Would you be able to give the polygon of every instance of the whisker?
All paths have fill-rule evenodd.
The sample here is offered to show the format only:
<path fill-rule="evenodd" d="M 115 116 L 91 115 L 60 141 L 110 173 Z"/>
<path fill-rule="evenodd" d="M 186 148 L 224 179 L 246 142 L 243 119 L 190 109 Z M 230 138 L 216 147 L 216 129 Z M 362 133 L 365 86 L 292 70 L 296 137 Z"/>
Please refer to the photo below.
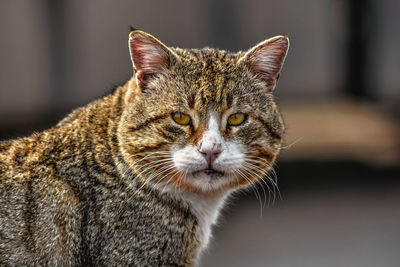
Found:
<path fill-rule="evenodd" d="M 258 190 L 256 186 L 260 179 L 262 179 L 262 175 L 261 177 L 259 174 L 251 172 L 246 166 L 243 170 L 245 172 L 250 176 L 254 176 L 255 175 L 257 179 L 256 182 L 257 183 L 252 182 L 252 186 Z M 263 189 L 264 199 L 264 205 L 265 207 L 266 197 L 266 193 L 263 187 L 261 186 L 262 191 Z M 260 198 L 261 211 L 260 214 L 262 217 L 262 212 L 263 206 L 261 201 L 261 197 Z"/>
<path fill-rule="evenodd" d="M 136 191 L 131 197 L 135 196 L 136 194 L 140 192 L 140 191 L 148 182 L 152 180 L 152 176 L 150 179 L 150 176 L 147 180 L 146 178 L 143 183 Z M 168 165 L 167 166 L 161 167 L 160 170 L 163 168 L 167 168 L 171 166 Z M 155 174 L 154 172 L 153 175 Z"/>
<path fill-rule="evenodd" d="M 268 179 L 273 186 L 273 195 L 275 201 L 276 193 L 276 188 L 279 191 L 276 181 L 276 179 L 272 178 L 275 177 L 276 178 L 277 177 L 275 171 L 273 167 L 266 159 L 254 156 L 253 155 L 253 159 L 249 158 L 246 159 L 246 165 L 251 167 L 251 169 L 255 169 L 256 171 L 261 173 L 264 177 L 268 178 Z M 262 166 L 267 166 L 268 170 L 260 167 L 254 164 L 259 164 Z M 273 176 L 274 177 L 270 177 L 267 172 L 271 172 Z M 268 187 L 269 189 L 269 185 L 265 183 Z M 262 181 L 266 182 L 263 180 L 262 180 Z"/>
<path fill-rule="evenodd" d="M 169 159 L 165 159 L 161 161 L 161 160 L 155 162 L 151 162 L 147 163 L 142 166 L 140 166 L 137 170 L 137 172 L 140 172 L 135 176 L 140 177 L 141 175 L 141 174 L 146 172 L 152 168 L 157 167 L 164 164 L 169 161 L 170 161 Z"/>
<path fill-rule="evenodd" d="M 288 149 L 292 147 L 292 146 L 296 144 L 303 139 L 304 139 L 304 136 L 300 137 L 295 140 L 291 143 L 289 145 L 281 146 L 281 149 Z"/>
<path fill-rule="evenodd" d="M 269 176 L 268 172 L 262 168 L 256 165 L 255 165 L 248 162 L 243 165 L 245 165 L 247 169 L 248 168 L 254 171 L 259 178 L 261 178 L 258 180 L 261 184 L 262 182 L 267 186 L 268 190 L 273 197 L 272 204 L 275 202 L 277 190 L 279 194 L 280 197 L 280 194 L 278 186 L 276 181 L 273 177 Z M 276 179 L 276 177 L 277 177 L 275 172 L 273 168 L 274 167 L 269 164 L 267 165 L 270 171 Z M 266 181 L 262 178 L 267 178 L 270 183 L 266 183 Z M 266 165 L 265 162 L 259 162 L 259 161 L 256 163 L 260 163 Z M 269 185 L 272 185 L 272 191 L 271 189 Z M 269 198 L 269 200 L 271 196 L 270 194 Z M 271 201 L 270 199 L 269 202 Z"/>
<path fill-rule="evenodd" d="M 254 187 L 252 181 L 247 178 L 245 173 L 242 172 L 243 170 L 238 169 L 236 170 L 239 175 L 249 183 L 250 187 L 253 191 L 255 195 L 256 199 L 258 199 L 260 203 L 260 209 L 262 210 L 263 207 L 262 206 L 261 197 L 257 189 L 257 188 Z"/>

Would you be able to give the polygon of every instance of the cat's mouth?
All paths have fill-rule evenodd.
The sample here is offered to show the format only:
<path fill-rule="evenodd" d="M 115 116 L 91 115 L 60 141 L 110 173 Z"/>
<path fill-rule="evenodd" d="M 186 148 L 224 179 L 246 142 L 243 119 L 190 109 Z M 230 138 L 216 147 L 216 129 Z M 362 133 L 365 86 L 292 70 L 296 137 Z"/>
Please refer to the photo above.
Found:
<path fill-rule="evenodd" d="M 197 171 L 191 174 L 195 177 L 205 177 L 205 176 L 213 179 L 218 178 L 219 178 L 225 175 L 225 173 L 212 168 L 208 168 L 206 169 L 202 169 L 204 170 Z"/>

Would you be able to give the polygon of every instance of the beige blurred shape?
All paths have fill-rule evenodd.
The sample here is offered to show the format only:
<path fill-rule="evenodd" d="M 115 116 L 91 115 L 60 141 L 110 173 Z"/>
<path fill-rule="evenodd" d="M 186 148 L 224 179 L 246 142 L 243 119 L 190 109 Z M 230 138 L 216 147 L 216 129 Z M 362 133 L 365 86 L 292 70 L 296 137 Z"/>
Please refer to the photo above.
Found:
<path fill-rule="evenodd" d="M 355 102 L 348 100 L 338 100 L 327 103 L 312 104 L 308 103 L 281 104 L 281 110 L 284 116 L 287 127 L 284 147 L 281 159 L 345 160 L 353 160 L 362 161 L 371 164 L 381 164 L 398 165 L 400 161 L 400 134 L 399 127 L 394 119 L 383 112 L 378 110 L 373 106 L 366 103 L 359 102 Z"/>

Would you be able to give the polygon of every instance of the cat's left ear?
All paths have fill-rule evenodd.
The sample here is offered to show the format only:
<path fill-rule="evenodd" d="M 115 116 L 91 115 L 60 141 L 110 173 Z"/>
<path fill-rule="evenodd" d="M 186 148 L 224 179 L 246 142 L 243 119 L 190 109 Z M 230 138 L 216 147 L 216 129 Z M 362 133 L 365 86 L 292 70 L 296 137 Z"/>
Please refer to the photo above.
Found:
<path fill-rule="evenodd" d="M 245 64 L 254 75 L 259 79 L 265 82 L 268 89 L 272 91 L 274 89 L 286 56 L 289 46 L 289 38 L 286 36 L 277 36 L 266 40 L 258 44 L 246 52 L 239 60 L 239 62 Z"/>
<path fill-rule="evenodd" d="M 158 75 L 162 75 L 177 58 L 174 52 L 152 35 L 139 30 L 132 30 L 129 35 L 129 43 L 130 53 L 134 71 L 135 78 L 140 90 L 144 90 L 152 78 L 156 77 Z"/>

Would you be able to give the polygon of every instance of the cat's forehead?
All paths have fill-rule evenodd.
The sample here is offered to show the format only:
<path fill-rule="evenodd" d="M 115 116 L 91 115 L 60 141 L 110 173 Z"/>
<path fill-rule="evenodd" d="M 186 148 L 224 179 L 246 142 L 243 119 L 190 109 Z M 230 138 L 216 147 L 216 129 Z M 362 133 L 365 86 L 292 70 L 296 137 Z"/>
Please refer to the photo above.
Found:
<path fill-rule="evenodd" d="M 188 69 L 200 71 L 211 74 L 228 74 L 236 71 L 238 64 L 238 60 L 240 53 L 233 53 L 223 50 L 215 49 L 211 48 L 195 49 L 184 49 L 176 48 L 175 51 L 179 56 L 181 60 L 181 66 Z"/>
<path fill-rule="evenodd" d="M 180 57 L 180 61 L 177 65 L 177 71 L 184 84 L 180 87 L 184 92 L 183 96 L 188 99 L 190 106 L 195 106 L 202 109 L 224 109 L 228 108 L 233 104 L 233 100 L 245 90 L 243 84 L 246 83 L 246 79 L 243 68 L 238 62 L 239 54 L 234 54 L 226 51 L 208 48 L 198 50 L 192 49 L 188 50 L 180 49 L 175 50 Z"/>

